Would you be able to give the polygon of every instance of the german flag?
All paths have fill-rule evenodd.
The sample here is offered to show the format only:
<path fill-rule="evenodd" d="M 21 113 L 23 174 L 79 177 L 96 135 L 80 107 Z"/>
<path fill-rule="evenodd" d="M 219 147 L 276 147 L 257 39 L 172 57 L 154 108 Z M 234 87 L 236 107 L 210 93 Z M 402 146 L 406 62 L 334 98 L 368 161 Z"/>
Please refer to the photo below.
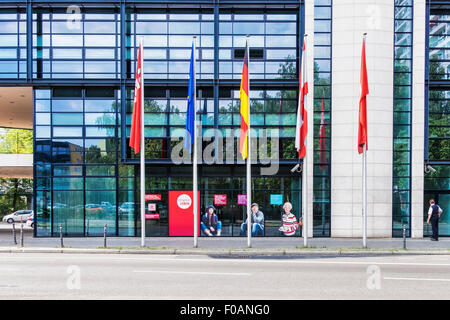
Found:
<path fill-rule="evenodd" d="M 248 66 L 249 62 L 248 47 L 248 42 L 246 42 L 246 47 L 244 56 L 243 67 L 240 89 L 240 111 L 241 119 L 240 142 L 240 151 L 244 160 L 248 157 L 248 131 L 250 126 L 249 121 L 249 81 Z"/>

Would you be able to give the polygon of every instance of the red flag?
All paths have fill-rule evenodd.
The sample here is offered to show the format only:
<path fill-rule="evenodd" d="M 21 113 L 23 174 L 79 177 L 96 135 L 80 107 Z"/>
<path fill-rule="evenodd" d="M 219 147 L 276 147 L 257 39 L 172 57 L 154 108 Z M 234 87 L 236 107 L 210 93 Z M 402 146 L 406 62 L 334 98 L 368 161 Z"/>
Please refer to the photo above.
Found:
<path fill-rule="evenodd" d="M 325 136 L 325 129 L 324 108 L 324 97 L 323 95 L 322 100 L 321 117 L 320 126 L 320 130 L 319 151 L 319 160 L 320 164 L 319 166 L 320 170 L 325 170 L 327 167 L 326 143 Z"/>
<path fill-rule="evenodd" d="M 141 62 L 142 50 L 142 42 L 139 47 L 137 60 L 136 63 L 136 76 L 134 96 L 132 119 L 129 146 L 133 148 L 135 153 L 136 154 L 140 152 L 141 134 L 141 119 L 142 97 L 142 90 L 141 90 L 143 82 L 142 79 L 142 66 Z"/>
<path fill-rule="evenodd" d="M 299 87 L 299 100 L 297 114 L 296 134 L 295 141 L 295 146 L 301 160 L 306 154 L 306 149 L 305 142 L 308 129 L 307 126 L 307 113 L 305 104 L 306 100 L 306 96 L 308 92 L 307 69 L 306 64 L 307 59 L 306 54 L 306 37 L 304 37 L 302 52 Z"/>
<path fill-rule="evenodd" d="M 359 105 L 358 133 L 358 150 L 359 154 L 363 153 L 363 148 L 365 143 L 366 149 L 368 151 L 367 144 L 368 139 L 367 134 L 367 104 L 366 97 L 369 93 L 367 72 L 365 52 L 365 39 L 363 39 L 362 53 L 361 62 L 361 72 L 360 77 L 361 89 L 361 93 Z"/>

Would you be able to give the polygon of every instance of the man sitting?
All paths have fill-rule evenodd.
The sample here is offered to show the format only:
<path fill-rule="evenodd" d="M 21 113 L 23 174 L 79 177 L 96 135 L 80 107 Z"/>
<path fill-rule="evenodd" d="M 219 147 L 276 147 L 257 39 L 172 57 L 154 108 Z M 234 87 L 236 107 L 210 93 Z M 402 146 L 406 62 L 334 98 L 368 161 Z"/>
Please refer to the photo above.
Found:
<path fill-rule="evenodd" d="M 251 212 L 252 210 L 251 217 L 252 225 L 251 230 L 252 236 L 256 236 L 260 234 L 264 237 L 264 216 L 263 212 L 259 211 L 259 207 L 257 203 L 253 203 L 251 206 Z M 247 221 L 241 224 L 241 235 L 245 235 L 247 230 Z"/>

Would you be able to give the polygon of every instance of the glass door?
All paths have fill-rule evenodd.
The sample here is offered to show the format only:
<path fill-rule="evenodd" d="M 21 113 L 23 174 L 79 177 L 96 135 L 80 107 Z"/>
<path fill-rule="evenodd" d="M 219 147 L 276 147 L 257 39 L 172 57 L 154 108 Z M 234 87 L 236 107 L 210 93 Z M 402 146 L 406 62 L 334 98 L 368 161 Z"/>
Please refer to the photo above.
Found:
<path fill-rule="evenodd" d="M 429 199 L 434 199 L 437 204 L 442 208 L 443 212 L 439 221 L 439 236 L 450 236 L 450 192 L 441 193 L 435 192 L 433 193 L 429 192 L 424 194 L 424 236 L 431 236 L 432 232 L 431 226 L 426 223 L 428 217 L 429 203 Z"/>

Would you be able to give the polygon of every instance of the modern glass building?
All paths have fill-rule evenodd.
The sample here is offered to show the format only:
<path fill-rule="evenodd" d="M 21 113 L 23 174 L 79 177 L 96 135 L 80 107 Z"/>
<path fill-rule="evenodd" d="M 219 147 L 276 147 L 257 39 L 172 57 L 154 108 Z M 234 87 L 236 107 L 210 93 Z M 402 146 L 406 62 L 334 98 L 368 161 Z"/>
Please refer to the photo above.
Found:
<path fill-rule="evenodd" d="M 309 95 L 307 99 L 309 133 L 307 142 L 308 208 L 310 237 L 355 237 L 361 235 L 361 160 L 356 147 L 359 88 L 359 73 L 362 33 L 367 32 L 367 53 L 369 80 L 369 180 L 369 237 L 401 236 L 404 225 L 410 237 L 425 237 L 431 233 L 425 222 L 426 201 L 433 196 L 444 209 L 450 207 L 449 134 L 450 123 L 446 103 L 449 88 L 446 55 L 450 8 L 441 1 L 381 0 L 375 5 L 365 0 L 352 5 L 331 0 L 253 1 L 215 0 L 55 1 L 0 1 L 0 95 L 7 95 L 11 87 L 23 88 L 31 96 L 29 114 L 34 132 L 34 207 L 36 220 L 35 237 L 59 236 L 59 225 L 67 236 L 101 236 L 105 223 L 110 236 L 140 236 L 139 157 L 128 147 L 134 94 L 137 45 L 142 37 L 144 43 L 146 180 L 147 207 L 146 236 L 169 236 L 169 225 L 175 221 L 174 204 L 169 201 L 171 192 L 192 190 L 192 167 L 189 154 L 182 148 L 185 131 L 190 52 L 193 36 L 197 37 L 197 77 L 198 119 L 201 123 L 202 140 L 199 184 L 201 213 L 210 204 L 215 205 L 222 228 L 222 236 L 238 236 L 247 210 L 240 200 L 246 189 L 245 166 L 239 154 L 240 103 L 239 92 L 246 35 L 250 35 L 250 85 L 252 140 L 255 152 L 252 175 L 253 202 L 258 203 L 265 216 L 265 236 L 280 236 L 282 203 L 289 201 L 297 218 L 301 218 L 301 172 L 290 171 L 299 162 L 294 146 L 301 52 L 303 35 L 307 34 Z M 441 234 L 450 235 L 449 218 L 443 215 Z"/>

